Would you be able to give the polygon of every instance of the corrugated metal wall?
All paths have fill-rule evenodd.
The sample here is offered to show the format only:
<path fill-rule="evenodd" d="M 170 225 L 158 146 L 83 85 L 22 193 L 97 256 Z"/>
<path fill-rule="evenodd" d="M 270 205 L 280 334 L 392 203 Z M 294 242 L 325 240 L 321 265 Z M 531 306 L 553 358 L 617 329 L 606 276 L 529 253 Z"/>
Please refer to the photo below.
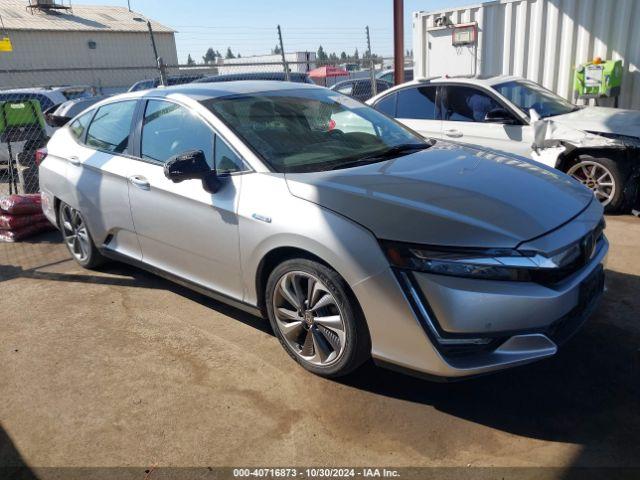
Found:
<path fill-rule="evenodd" d="M 624 67 L 624 75 L 619 107 L 640 109 L 640 0 L 501 0 L 463 8 L 433 12 L 418 12 L 413 14 L 413 40 L 416 75 L 429 77 L 426 45 L 428 29 L 434 27 L 435 18 L 446 16 L 451 23 L 478 22 L 478 60 L 477 71 L 481 74 L 507 74 L 520 75 L 540 83 L 568 99 L 572 99 L 573 74 L 575 66 L 598 56 L 604 59 L 622 59 Z"/>

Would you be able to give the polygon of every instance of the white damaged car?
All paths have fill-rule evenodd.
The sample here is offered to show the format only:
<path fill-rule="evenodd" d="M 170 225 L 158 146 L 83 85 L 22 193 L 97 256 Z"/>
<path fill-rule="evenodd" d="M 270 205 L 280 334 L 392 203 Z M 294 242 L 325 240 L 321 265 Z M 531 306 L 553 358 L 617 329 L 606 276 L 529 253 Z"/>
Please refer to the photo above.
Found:
<path fill-rule="evenodd" d="M 637 202 L 640 182 L 640 111 L 575 105 L 532 81 L 512 76 L 446 78 L 445 77 L 409 82 L 388 90 L 366 102 L 425 136 L 463 142 L 525 156 L 568 173 L 592 190 L 607 212 L 626 211 Z"/>

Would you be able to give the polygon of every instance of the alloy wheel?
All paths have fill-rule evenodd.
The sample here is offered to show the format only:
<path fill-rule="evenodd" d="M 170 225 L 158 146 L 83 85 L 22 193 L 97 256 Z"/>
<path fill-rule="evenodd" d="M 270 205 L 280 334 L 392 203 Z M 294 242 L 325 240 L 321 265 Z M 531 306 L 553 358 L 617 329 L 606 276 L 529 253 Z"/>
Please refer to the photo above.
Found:
<path fill-rule="evenodd" d="M 86 261 L 90 254 L 91 248 L 90 240 L 86 226 L 79 212 L 68 205 L 64 205 L 61 210 L 61 224 L 64 240 L 69 250 L 76 260 L 82 262 Z"/>
<path fill-rule="evenodd" d="M 345 350 L 345 325 L 342 313 L 333 295 L 322 281 L 313 275 L 300 271 L 285 273 L 278 281 L 273 297 L 273 310 L 277 326 L 289 348 L 305 361 L 318 366 L 328 366 L 337 361 Z"/>
<path fill-rule="evenodd" d="M 596 197 L 600 202 L 604 206 L 608 205 L 613 199 L 616 193 L 616 185 L 612 173 L 603 165 L 599 163 L 591 161 L 581 161 L 569 169 L 567 173 L 574 178 L 582 183 L 593 192 Z"/>

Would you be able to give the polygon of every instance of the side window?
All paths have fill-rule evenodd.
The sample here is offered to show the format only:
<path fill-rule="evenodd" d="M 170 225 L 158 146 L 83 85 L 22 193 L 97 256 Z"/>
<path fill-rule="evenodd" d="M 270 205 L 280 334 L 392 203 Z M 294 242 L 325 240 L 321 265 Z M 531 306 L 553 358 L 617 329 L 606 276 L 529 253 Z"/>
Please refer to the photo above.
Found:
<path fill-rule="evenodd" d="M 131 129 L 132 118 L 136 105 L 136 101 L 124 101 L 106 105 L 99 108 L 96 113 L 88 129 L 86 141 L 86 145 L 101 150 L 117 153 L 127 153 L 128 142 Z"/>
<path fill-rule="evenodd" d="M 396 117 L 396 107 L 397 93 L 392 94 L 388 95 L 376 103 L 374 107 L 375 109 L 392 117 Z"/>
<path fill-rule="evenodd" d="M 380 81 L 377 81 L 376 83 L 377 93 L 379 93 L 386 90 L 392 86 L 389 83 Z"/>
<path fill-rule="evenodd" d="M 193 114 L 186 108 L 171 102 L 156 100 L 148 100 L 143 120 L 141 154 L 143 158 L 161 162 L 165 162 L 174 156 L 190 150 L 202 150 L 209 165 L 213 168 L 213 151 L 214 133 L 202 120 Z"/>
<path fill-rule="evenodd" d="M 69 127 L 72 134 L 78 141 L 82 141 L 85 131 L 95 111 L 92 110 L 79 117 L 71 123 Z"/>
<path fill-rule="evenodd" d="M 379 80 L 381 80 L 391 83 L 395 82 L 394 81 L 394 77 L 393 72 L 388 72 L 379 77 Z"/>
<path fill-rule="evenodd" d="M 342 94 L 347 95 L 351 95 L 353 91 L 353 83 L 349 83 L 345 84 L 336 88 L 336 91 Z"/>
<path fill-rule="evenodd" d="M 38 95 L 36 99 L 38 100 L 41 106 L 41 110 L 44 111 L 54 106 L 54 102 L 46 96 L 44 95 Z"/>
<path fill-rule="evenodd" d="M 215 137 L 215 151 L 216 169 L 218 173 L 230 173 L 245 170 L 243 162 L 227 144 L 217 135 Z"/>
<path fill-rule="evenodd" d="M 435 100 L 437 88 L 433 86 L 427 87 L 413 87 L 400 90 L 397 94 L 397 118 L 413 119 L 434 120 L 436 117 L 436 109 Z"/>
<path fill-rule="evenodd" d="M 370 81 L 366 81 L 362 82 L 355 82 L 353 89 L 353 95 L 359 97 L 363 97 L 370 98 L 372 95 L 372 86 Z"/>
<path fill-rule="evenodd" d="M 443 119 L 450 121 L 479 122 L 483 122 L 487 113 L 492 110 L 498 108 L 503 108 L 499 103 L 487 94 L 476 88 L 463 86 L 448 86 L 442 90 Z"/>

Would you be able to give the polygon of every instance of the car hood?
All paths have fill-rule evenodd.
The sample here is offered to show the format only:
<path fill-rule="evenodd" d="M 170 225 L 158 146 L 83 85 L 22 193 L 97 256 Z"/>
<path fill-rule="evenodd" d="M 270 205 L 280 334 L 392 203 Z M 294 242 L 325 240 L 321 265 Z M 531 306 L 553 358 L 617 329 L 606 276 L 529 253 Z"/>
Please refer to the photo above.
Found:
<path fill-rule="evenodd" d="M 611 133 L 636 137 L 640 137 L 640 111 L 601 107 L 587 107 L 570 113 L 551 117 L 552 121 L 577 129 L 592 132 Z"/>
<path fill-rule="evenodd" d="M 593 194 L 580 184 L 562 173 L 525 159 L 456 144 L 439 142 L 428 149 L 387 161 L 346 169 L 323 172 L 286 174 L 287 184 L 292 194 L 344 215 L 372 231 L 380 239 L 437 245 L 484 247 L 515 247 L 522 242 L 537 237 L 567 222 L 586 208 L 593 199 Z"/>

